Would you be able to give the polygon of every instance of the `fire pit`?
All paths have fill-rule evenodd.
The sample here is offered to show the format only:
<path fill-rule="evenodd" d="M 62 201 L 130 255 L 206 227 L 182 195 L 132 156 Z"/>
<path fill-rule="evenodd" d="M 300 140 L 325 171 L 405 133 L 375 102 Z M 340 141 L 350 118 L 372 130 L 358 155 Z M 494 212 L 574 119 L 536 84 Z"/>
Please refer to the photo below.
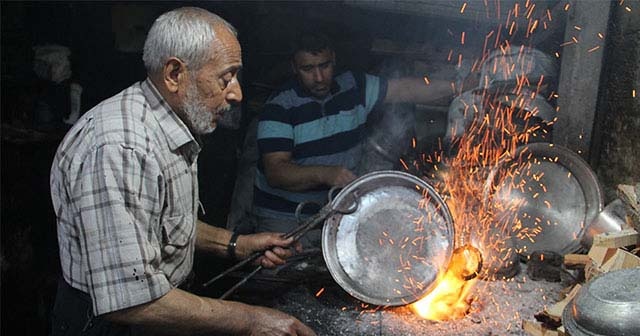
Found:
<path fill-rule="evenodd" d="M 525 272 L 506 281 L 494 281 L 476 280 L 469 294 L 470 303 L 466 316 L 460 319 L 440 322 L 426 320 L 417 315 L 407 306 L 392 308 L 368 304 L 354 298 L 333 281 L 327 271 L 310 277 L 298 277 L 305 280 L 292 287 L 276 292 L 267 289 L 269 283 L 255 279 L 236 294 L 236 298 L 246 301 L 276 308 L 294 316 L 310 326 L 320 335 L 330 336 L 335 335 L 403 335 L 526 335 L 521 328 L 521 322 L 523 318 L 534 315 L 541 307 L 552 304 L 556 299 L 560 291 L 565 285 L 559 282 L 531 281 Z"/>

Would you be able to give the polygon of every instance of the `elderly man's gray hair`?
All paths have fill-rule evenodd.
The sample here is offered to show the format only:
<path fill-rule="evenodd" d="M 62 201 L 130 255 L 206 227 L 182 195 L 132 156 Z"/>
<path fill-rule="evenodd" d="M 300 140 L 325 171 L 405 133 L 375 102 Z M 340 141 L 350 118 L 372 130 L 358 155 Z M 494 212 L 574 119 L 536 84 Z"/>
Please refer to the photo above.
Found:
<path fill-rule="evenodd" d="M 171 57 L 176 57 L 187 63 L 192 70 L 198 70 L 208 62 L 213 56 L 210 52 L 211 45 L 215 38 L 214 26 L 221 24 L 226 27 L 236 36 L 237 32 L 233 26 L 219 16 L 201 8 L 193 7 L 183 7 L 165 13 L 157 18 L 148 33 L 143 50 L 143 61 L 148 74 L 157 74 L 161 72 L 166 61 Z"/>

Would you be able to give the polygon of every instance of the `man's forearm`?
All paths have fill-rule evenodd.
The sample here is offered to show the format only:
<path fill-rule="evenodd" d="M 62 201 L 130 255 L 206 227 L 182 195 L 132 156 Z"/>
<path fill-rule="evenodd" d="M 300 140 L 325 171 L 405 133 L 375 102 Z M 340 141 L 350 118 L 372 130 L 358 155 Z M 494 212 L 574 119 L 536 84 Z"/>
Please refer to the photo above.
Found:
<path fill-rule="evenodd" d="M 207 224 L 197 219 L 196 242 L 196 249 L 201 251 L 215 254 L 222 257 L 226 256 L 228 246 L 232 233 L 231 231 L 222 228 Z"/>
<path fill-rule="evenodd" d="M 427 83 L 423 78 L 398 78 L 398 79 L 389 79 L 387 94 L 385 98 L 385 103 L 397 103 L 401 102 L 406 103 L 429 103 L 444 98 L 453 96 L 454 92 L 451 81 L 439 80 L 432 80 Z"/>
<path fill-rule="evenodd" d="M 236 302 L 219 300 L 200 297 L 179 289 L 174 289 L 158 299 L 149 303 L 107 314 L 105 318 L 114 323 L 139 326 L 150 329 L 156 330 L 159 334 L 187 335 L 205 333 L 212 334 L 247 334 L 250 329 L 248 325 L 254 318 L 254 311 L 259 308 Z"/>
<path fill-rule="evenodd" d="M 267 169 L 267 176 L 270 186 L 291 191 L 305 191 L 322 186 L 331 185 L 330 177 L 337 174 L 335 172 L 343 168 L 336 166 L 302 166 L 286 162 L 281 162 L 276 165 Z"/>

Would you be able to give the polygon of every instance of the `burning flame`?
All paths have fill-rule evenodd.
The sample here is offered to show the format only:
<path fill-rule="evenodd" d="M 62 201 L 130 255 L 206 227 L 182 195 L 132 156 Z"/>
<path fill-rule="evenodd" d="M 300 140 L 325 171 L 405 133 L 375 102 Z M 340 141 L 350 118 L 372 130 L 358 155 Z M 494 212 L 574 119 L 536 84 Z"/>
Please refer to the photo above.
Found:
<path fill-rule="evenodd" d="M 442 277 L 438 280 L 437 285 L 433 291 L 423 298 L 411 305 L 411 308 L 416 314 L 425 319 L 442 321 L 443 320 L 457 319 L 465 316 L 470 306 L 467 297 L 476 280 L 469 280 L 470 277 L 475 277 L 482 263 L 481 256 L 478 250 L 468 244 L 455 250 L 448 268 Z"/>

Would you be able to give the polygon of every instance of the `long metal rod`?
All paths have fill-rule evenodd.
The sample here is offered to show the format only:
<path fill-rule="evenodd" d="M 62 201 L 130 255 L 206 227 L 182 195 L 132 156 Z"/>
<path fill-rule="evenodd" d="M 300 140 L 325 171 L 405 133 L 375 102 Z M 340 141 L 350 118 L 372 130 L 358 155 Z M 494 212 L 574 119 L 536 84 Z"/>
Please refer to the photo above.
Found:
<path fill-rule="evenodd" d="M 326 217 L 328 216 L 329 212 L 323 208 L 319 213 L 309 218 L 304 224 L 297 227 L 293 230 L 285 234 L 283 238 L 287 239 L 293 237 L 295 242 L 301 238 L 301 237 L 318 224 Z M 206 287 L 217 280 L 255 260 L 264 254 L 264 251 L 260 251 L 254 253 L 221 273 L 203 284 L 203 287 Z"/>
<path fill-rule="evenodd" d="M 248 281 L 249 279 L 257 273 L 264 268 L 260 265 L 257 267 L 250 273 L 232 287 L 223 294 L 219 299 L 223 300 L 225 299 L 234 292 L 238 288 Z"/>
<path fill-rule="evenodd" d="M 341 213 L 346 214 L 353 213 L 358 207 L 357 198 L 355 202 L 349 209 L 344 210 L 332 208 L 330 203 L 321 208 L 319 212 L 313 215 L 309 218 L 301 225 L 282 236 L 286 239 L 291 238 L 295 241 L 297 241 L 309 231 L 325 220 L 326 218 L 335 213 Z M 255 260 L 262 255 L 263 255 L 264 251 L 260 251 L 254 253 L 203 284 L 203 287 L 207 287 L 212 283 L 216 281 L 230 273 Z M 238 288 L 248 281 L 248 280 L 262 269 L 262 265 L 258 265 L 252 272 L 248 274 L 220 297 L 220 299 L 224 299 L 234 292 Z"/>
<path fill-rule="evenodd" d="M 237 263 L 223 272 L 204 283 L 202 286 L 205 287 L 209 286 L 212 283 L 216 281 L 230 273 L 234 271 L 255 260 L 265 252 L 255 252 L 255 253 L 251 255 L 247 258 Z"/>

